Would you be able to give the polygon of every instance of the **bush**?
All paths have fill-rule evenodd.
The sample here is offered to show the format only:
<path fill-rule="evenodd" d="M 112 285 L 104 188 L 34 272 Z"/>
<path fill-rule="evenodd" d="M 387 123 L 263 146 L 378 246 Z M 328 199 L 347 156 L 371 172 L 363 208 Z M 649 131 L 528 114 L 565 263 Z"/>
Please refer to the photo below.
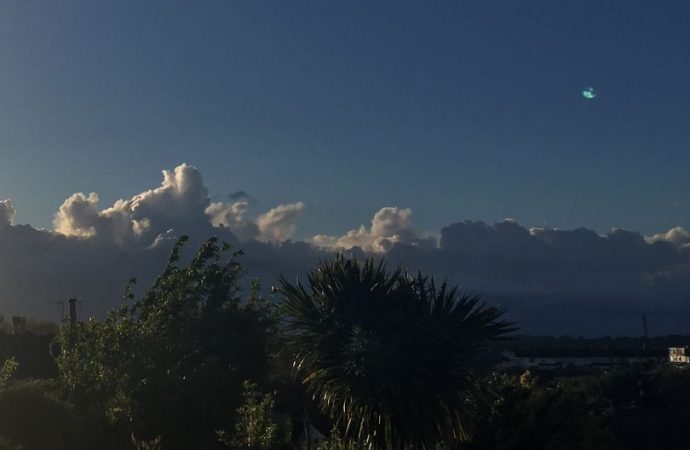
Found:
<path fill-rule="evenodd" d="M 241 271 L 236 252 L 228 254 L 230 247 L 213 239 L 204 243 L 188 265 L 179 267 L 180 253 L 187 238 L 182 238 L 174 248 L 165 271 L 137 301 L 128 289 L 123 304 L 101 321 L 90 321 L 82 327 L 64 327 L 58 337 L 62 351 L 58 358 L 60 376 L 75 403 L 84 411 L 104 418 L 139 444 L 159 441 L 161 448 L 185 450 L 220 446 L 214 432 L 233 420 L 234 412 L 241 402 L 242 379 L 265 379 L 268 365 L 267 342 L 274 319 L 266 309 L 254 302 L 243 303 L 238 295 L 238 281 Z"/>
<path fill-rule="evenodd" d="M 0 449 L 49 450 L 80 450 L 107 449 L 109 444 L 101 441 L 107 436 L 98 424 L 79 416 L 73 407 L 61 396 L 58 382 L 51 380 L 30 380 L 10 383 L 0 390 L 0 436 L 4 436 L 4 441 L 0 440 Z"/>
<path fill-rule="evenodd" d="M 601 379 L 595 378 L 578 378 L 559 380 L 542 385 L 528 374 L 518 377 L 502 374 L 494 374 L 478 383 L 477 395 L 469 400 L 468 409 L 474 411 L 474 440 L 461 448 L 476 450 L 530 450 L 534 449 L 549 450 L 607 450 L 613 448 L 613 440 L 608 429 L 608 402 L 603 395 Z"/>
<path fill-rule="evenodd" d="M 9 358 L 3 362 L 3 363 L 0 367 L 0 389 L 4 388 L 9 382 L 14 375 L 18 367 L 18 364 L 14 358 Z"/>
<path fill-rule="evenodd" d="M 274 417 L 275 394 L 263 394 L 258 391 L 258 386 L 253 382 L 245 381 L 243 385 L 244 389 L 243 397 L 244 402 L 237 411 L 238 418 L 232 433 L 219 432 L 219 437 L 228 447 L 237 450 L 287 450 L 291 448 L 291 439 L 292 429 L 289 421 L 282 423 L 277 423 Z"/>

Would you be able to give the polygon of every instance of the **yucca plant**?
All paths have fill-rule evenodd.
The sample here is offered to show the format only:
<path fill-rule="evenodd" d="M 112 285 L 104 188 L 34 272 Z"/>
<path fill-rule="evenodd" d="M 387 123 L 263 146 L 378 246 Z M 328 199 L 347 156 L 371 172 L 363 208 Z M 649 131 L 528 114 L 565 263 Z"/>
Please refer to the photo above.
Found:
<path fill-rule="evenodd" d="M 461 294 L 456 288 L 449 288 L 445 282 L 437 287 L 432 278 L 420 274 L 413 276 L 400 267 L 392 272 L 387 271 L 383 261 L 376 263 L 370 259 L 361 264 L 355 259 L 348 259 L 341 255 L 329 262 L 322 262 L 309 274 L 306 288 L 298 281 L 294 285 L 282 278 L 281 287 L 287 339 L 294 354 L 294 364 L 301 380 L 318 401 L 324 411 L 342 427 L 344 441 L 358 448 L 383 449 L 434 449 L 442 442 L 459 442 L 469 438 L 463 411 L 476 367 L 480 367 L 486 344 L 512 331 L 512 325 L 502 319 L 502 309 L 481 303 L 477 296 Z"/>

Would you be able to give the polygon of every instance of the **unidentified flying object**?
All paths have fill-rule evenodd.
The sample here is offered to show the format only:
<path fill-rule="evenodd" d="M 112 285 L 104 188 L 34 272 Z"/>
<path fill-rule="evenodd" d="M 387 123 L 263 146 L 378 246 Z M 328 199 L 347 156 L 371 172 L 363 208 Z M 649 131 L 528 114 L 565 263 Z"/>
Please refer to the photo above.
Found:
<path fill-rule="evenodd" d="M 588 87 L 582 90 L 582 96 L 587 99 L 591 100 L 597 97 L 597 93 L 593 87 Z"/>

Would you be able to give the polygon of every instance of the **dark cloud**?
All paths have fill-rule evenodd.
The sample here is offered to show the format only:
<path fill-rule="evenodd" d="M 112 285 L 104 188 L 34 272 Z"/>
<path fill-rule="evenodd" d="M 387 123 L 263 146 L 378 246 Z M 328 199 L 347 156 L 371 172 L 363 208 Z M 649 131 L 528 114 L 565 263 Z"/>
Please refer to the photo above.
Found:
<path fill-rule="evenodd" d="M 0 307 L 5 314 L 22 314 L 53 319 L 54 310 L 43 302 L 74 297 L 84 299 L 85 311 L 94 314 L 102 313 L 106 308 L 117 304 L 120 300 L 124 283 L 133 276 L 144 276 L 161 271 L 168 249 L 163 246 L 149 249 L 130 246 L 120 246 L 93 239 L 70 237 L 47 231 L 37 230 L 24 224 L 0 229 Z"/>
<path fill-rule="evenodd" d="M 520 320 L 526 331 L 576 334 L 637 333 L 641 331 L 641 315 L 646 314 L 660 325 L 656 332 L 690 332 L 687 319 L 690 314 L 690 248 L 676 239 L 677 233 L 673 233 L 664 240 L 656 236 L 647 238 L 635 232 L 615 230 L 603 236 L 589 229 L 562 230 L 533 228 L 529 230 L 510 219 L 493 225 L 468 221 L 452 224 L 442 229 L 439 249 L 427 250 L 397 244 L 388 254 L 392 262 L 402 262 L 414 269 L 422 268 L 503 304 L 512 317 Z"/>
<path fill-rule="evenodd" d="M 241 202 L 246 202 L 250 207 L 258 205 L 258 200 L 243 190 L 239 190 L 228 194 L 227 198 L 230 203 Z"/>

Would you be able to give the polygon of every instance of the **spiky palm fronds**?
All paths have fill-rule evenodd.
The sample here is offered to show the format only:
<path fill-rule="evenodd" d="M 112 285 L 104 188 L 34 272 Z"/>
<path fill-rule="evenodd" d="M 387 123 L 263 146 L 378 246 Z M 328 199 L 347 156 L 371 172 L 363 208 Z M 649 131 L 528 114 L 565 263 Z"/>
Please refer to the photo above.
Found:
<path fill-rule="evenodd" d="M 382 262 L 367 260 L 364 264 L 340 256 L 331 262 L 321 262 L 308 278 L 308 288 L 298 282 L 294 285 L 283 279 L 281 285 L 288 337 L 295 354 L 295 363 L 302 381 L 319 401 L 324 410 L 344 426 L 346 441 L 374 449 L 433 449 L 440 440 L 465 440 L 468 436 L 463 417 L 463 407 L 473 371 L 483 354 L 484 345 L 512 331 L 511 324 L 501 320 L 502 312 L 499 308 L 486 306 L 475 296 L 461 294 L 444 283 L 437 287 L 432 279 L 421 274 L 413 277 L 401 268 L 389 273 Z"/>

